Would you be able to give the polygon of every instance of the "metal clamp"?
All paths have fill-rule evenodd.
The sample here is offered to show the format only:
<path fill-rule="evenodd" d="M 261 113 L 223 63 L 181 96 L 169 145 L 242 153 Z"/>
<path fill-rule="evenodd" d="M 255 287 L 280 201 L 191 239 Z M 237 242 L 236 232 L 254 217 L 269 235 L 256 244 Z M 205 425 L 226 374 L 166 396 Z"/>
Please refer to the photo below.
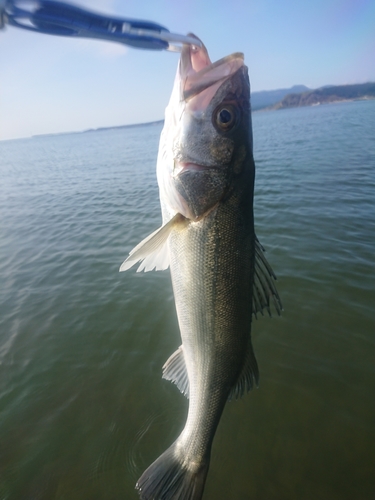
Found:
<path fill-rule="evenodd" d="M 137 48 L 152 50 L 159 50 L 180 51 L 183 44 L 201 46 L 200 41 L 192 37 L 170 33 L 168 29 L 161 25 L 152 22 L 128 19 L 124 19 L 105 16 L 87 11 L 81 8 L 64 2 L 49 0 L 0 0 L 0 29 L 6 23 L 12 26 L 40 33 L 62 36 L 80 37 L 106 40 L 125 44 Z"/>
<path fill-rule="evenodd" d="M 0 29 L 4 28 L 5 24 L 5 6 L 6 0 L 0 0 Z"/>

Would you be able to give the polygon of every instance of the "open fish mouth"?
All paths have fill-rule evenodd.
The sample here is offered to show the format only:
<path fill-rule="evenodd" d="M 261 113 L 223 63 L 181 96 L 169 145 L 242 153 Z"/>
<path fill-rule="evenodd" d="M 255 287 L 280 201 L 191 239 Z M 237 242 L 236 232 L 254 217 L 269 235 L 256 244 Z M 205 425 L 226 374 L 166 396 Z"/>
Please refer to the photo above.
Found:
<path fill-rule="evenodd" d="M 206 48 L 202 42 L 193 34 L 188 35 L 195 38 L 202 43 L 201 47 L 190 45 L 184 45 L 181 54 L 180 64 L 181 92 L 183 100 L 188 100 L 194 96 L 211 87 L 215 84 L 219 84 L 224 80 L 228 78 L 236 72 L 240 67 L 244 65 L 244 57 L 243 53 L 237 52 L 223 58 L 213 63 L 211 61 Z M 207 100 L 211 99 L 213 94 L 215 87 L 207 98 Z"/>

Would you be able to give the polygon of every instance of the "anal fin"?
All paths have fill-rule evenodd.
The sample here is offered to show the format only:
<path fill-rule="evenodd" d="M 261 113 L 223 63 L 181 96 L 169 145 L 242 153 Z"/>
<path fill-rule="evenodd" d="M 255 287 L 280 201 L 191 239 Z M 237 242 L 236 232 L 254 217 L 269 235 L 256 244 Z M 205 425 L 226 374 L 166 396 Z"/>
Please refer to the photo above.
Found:
<path fill-rule="evenodd" d="M 241 372 L 229 395 L 228 400 L 237 399 L 241 398 L 245 393 L 251 390 L 254 386 L 258 387 L 259 379 L 259 372 L 257 363 L 253 349 L 251 339 L 249 339 L 249 344 L 247 349 L 245 361 Z"/>

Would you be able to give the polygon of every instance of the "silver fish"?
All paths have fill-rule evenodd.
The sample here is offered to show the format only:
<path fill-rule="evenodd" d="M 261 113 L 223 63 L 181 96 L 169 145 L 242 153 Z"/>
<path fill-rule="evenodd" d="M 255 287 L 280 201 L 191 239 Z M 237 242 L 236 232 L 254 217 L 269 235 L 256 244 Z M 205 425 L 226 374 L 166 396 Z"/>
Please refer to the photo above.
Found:
<path fill-rule="evenodd" d="M 119 270 L 127 270 L 137 262 L 141 262 L 138 271 L 170 268 L 182 343 L 163 366 L 163 378 L 172 381 L 189 399 L 189 409 L 185 427 L 174 443 L 143 473 L 136 486 L 143 500 L 198 500 L 202 497 L 210 460 L 212 442 L 227 399 L 240 397 L 258 383 L 259 374 L 250 336 L 252 314 L 269 308 L 272 298 L 279 314 L 281 303 L 273 282 L 274 276 L 254 232 L 253 210 L 254 164 L 248 70 L 242 53 L 235 53 L 212 64 L 203 43 L 201 48 L 184 45 L 172 94 L 166 111 L 164 128 L 161 135 L 157 166 L 157 174 L 164 225 L 134 248 Z"/>

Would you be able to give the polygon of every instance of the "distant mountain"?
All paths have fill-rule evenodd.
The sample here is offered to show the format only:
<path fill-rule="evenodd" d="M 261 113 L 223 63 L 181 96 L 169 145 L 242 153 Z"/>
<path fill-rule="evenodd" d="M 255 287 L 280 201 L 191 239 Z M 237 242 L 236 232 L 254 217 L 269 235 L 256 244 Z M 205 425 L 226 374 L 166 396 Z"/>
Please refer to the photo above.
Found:
<path fill-rule="evenodd" d="M 348 85 L 334 86 L 326 86 L 321 88 L 300 93 L 289 93 L 279 102 L 268 108 L 269 109 L 282 109 L 296 107 L 317 105 L 322 104 L 341 101 L 359 99 L 375 99 L 375 83 L 367 83 L 363 84 Z"/>
<path fill-rule="evenodd" d="M 293 93 L 301 93 L 312 90 L 304 85 L 296 85 L 292 87 L 285 89 L 280 89 L 268 91 L 260 91 L 251 93 L 251 106 L 253 111 L 268 107 L 273 105 L 277 103 L 283 99 L 287 95 Z"/>

